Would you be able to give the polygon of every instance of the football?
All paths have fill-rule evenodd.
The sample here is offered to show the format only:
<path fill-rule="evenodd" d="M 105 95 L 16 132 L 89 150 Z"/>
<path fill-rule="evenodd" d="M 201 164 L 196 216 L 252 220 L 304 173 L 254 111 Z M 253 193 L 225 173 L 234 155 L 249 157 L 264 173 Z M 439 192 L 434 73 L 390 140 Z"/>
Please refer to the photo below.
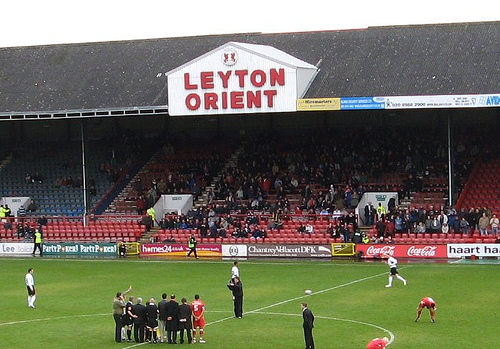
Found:
<path fill-rule="evenodd" d="M 305 289 L 305 294 L 308 295 L 312 294 L 312 290 L 307 289 L 306 291 Z"/>

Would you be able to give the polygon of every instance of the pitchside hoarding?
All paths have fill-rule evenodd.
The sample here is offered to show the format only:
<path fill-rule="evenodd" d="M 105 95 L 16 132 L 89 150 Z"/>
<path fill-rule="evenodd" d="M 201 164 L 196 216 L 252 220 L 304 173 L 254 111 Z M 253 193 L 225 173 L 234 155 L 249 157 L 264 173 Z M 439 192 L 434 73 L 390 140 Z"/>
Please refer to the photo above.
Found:
<path fill-rule="evenodd" d="M 18 255 L 28 255 L 32 253 L 34 249 L 34 244 L 32 243 L 0 243 L 0 254 L 1 256 Z"/>
<path fill-rule="evenodd" d="M 141 244 L 140 249 L 140 256 L 159 256 L 186 257 L 187 253 L 189 252 L 189 248 L 185 245 L 181 244 Z M 221 245 L 215 244 L 197 244 L 197 252 L 198 256 L 203 257 L 222 257 L 222 249 Z"/>
<path fill-rule="evenodd" d="M 232 244 L 230 245 L 222 245 L 222 256 L 225 257 L 246 257 L 248 256 L 247 249 L 247 245 L 245 244 Z"/>
<path fill-rule="evenodd" d="M 42 243 L 42 250 L 44 255 L 58 255 L 63 256 L 67 255 L 92 256 L 117 256 L 117 245 L 110 243 Z M 0 243 L 0 255 L 4 256 L 7 255 L 28 255 L 32 253 L 34 249 L 34 243 Z"/>
<path fill-rule="evenodd" d="M 65 256 L 63 255 L 98 256 L 116 256 L 118 251 L 116 244 L 112 243 L 44 243 L 42 246 L 42 250 L 44 255 L 58 255 Z"/>
<path fill-rule="evenodd" d="M 398 258 L 447 258 L 447 249 L 446 245 L 413 245 L 415 244 L 401 245 L 397 244 L 385 245 L 380 244 L 374 245 L 369 244 L 367 245 L 359 244 L 355 247 L 357 252 L 362 252 L 363 256 L 367 258 L 380 258 L 386 255 L 392 256 Z"/>
<path fill-rule="evenodd" d="M 448 258 L 461 258 L 474 256 L 479 257 L 493 257 L 500 258 L 500 244 L 479 244 L 470 243 L 466 244 L 447 244 L 447 254 Z"/>
<path fill-rule="evenodd" d="M 293 245 L 267 244 L 262 244 L 257 244 L 247 245 L 248 253 L 248 257 L 284 257 L 291 258 L 299 257 L 306 258 L 332 258 L 332 245 L 306 245 L 308 244 L 300 245 L 295 244 Z"/>

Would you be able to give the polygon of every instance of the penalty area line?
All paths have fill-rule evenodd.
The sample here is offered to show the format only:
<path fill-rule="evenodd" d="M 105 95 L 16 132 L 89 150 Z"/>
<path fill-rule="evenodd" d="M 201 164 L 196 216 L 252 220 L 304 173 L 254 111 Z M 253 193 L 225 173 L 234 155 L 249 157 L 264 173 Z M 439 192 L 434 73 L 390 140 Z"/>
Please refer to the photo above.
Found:
<path fill-rule="evenodd" d="M 47 318 L 32 319 L 26 320 L 12 321 L 10 322 L 0 323 L 0 326 L 13 325 L 27 323 L 37 322 L 48 321 L 61 320 L 79 318 L 110 315 L 111 314 L 107 313 L 105 314 L 97 314 L 77 315 L 66 316 Z"/>
<path fill-rule="evenodd" d="M 362 325 L 373 327 L 382 331 L 386 333 L 390 337 L 388 345 L 389 344 L 393 343 L 395 336 L 391 331 L 375 324 L 369 323 L 362 321 L 355 320 L 342 318 L 323 316 L 315 316 L 315 318 L 320 319 L 331 320 L 336 321 L 340 321 L 352 323 Z M 258 314 L 284 316 L 282 315 L 289 316 L 302 317 L 302 314 L 279 313 L 273 312 L 255 312 Z"/>
<path fill-rule="evenodd" d="M 303 295 L 285 300 L 256 309 L 244 312 L 246 314 L 257 313 L 262 311 L 268 309 L 285 304 L 303 299 L 305 297 L 310 297 L 316 295 L 314 294 L 319 294 L 331 291 L 337 289 L 345 287 L 358 283 L 382 276 L 388 274 L 385 272 L 374 275 L 358 279 L 342 284 L 338 285 L 318 291 L 314 292 L 309 295 Z M 206 326 L 215 324 L 234 318 L 233 316 L 216 320 L 206 324 Z"/>
<path fill-rule="evenodd" d="M 320 294 L 348 286 L 365 281 L 379 277 L 388 274 L 385 272 L 374 275 L 358 279 L 342 284 L 334 286 L 318 291 L 316 291 L 309 295 L 303 295 L 286 300 L 281 301 L 264 307 L 246 312 L 247 313 L 251 313 L 258 312 L 281 305 L 292 302 L 297 301 L 306 297 L 310 297 L 315 295 Z"/>

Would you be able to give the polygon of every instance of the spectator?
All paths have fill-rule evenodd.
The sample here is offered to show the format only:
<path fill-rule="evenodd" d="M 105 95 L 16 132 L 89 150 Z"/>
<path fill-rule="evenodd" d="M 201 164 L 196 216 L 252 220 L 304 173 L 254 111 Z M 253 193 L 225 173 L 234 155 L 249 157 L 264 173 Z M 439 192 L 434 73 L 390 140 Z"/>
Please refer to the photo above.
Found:
<path fill-rule="evenodd" d="M 459 224 L 459 229 L 461 234 L 469 234 L 470 226 L 469 222 L 467 221 L 465 217 L 462 217 Z"/>
<path fill-rule="evenodd" d="M 254 225 L 252 232 L 251 238 L 254 239 L 259 239 L 264 238 L 265 233 L 261 230 L 260 229 L 258 225 Z"/>
<path fill-rule="evenodd" d="M 478 224 L 481 236 L 485 236 L 489 235 L 488 228 L 490 223 L 490 219 L 487 216 L 486 211 L 485 213 L 484 211 L 479 219 Z"/>
<path fill-rule="evenodd" d="M 24 228 L 22 224 L 20 223 L 18 223 L 17 226 L 17 236 L 20 240 L 20 238 L 24 238 L 25 234 Z"/>
<path fill-rule="evenodd" d="M 496 236 L 498 235 L 498 232 L 499 220 L 496 215 L 497 214 L 493 214 L 491 220 L 490 218 L 490 223 L 492 234 Z"/>
<path fill-rule="evenodd" d="M 335 226 L 330 222 L 328 225 L 328 226 L 325 233 L 329 236 L 333 238 L 336 238 L 337 236 Z"/>
<path fill-rule="evenodd" d="M 369 203 L 365 205 L 364 210 L 365 224 L 369 226 L 371 226 L 374 224 L 375 210 L 370 201 Z"/>
<path fill-rule="evenodd" d="M 418 234 L 422 234 L 426 232 L 426 228 L 423 222 L 419 221 L 414 230 L 414 233 Z"/>
<path fill-rule="evenodd" d="M 41 226 L 47 226 L 48 220 L 45 216 L 40 217 L 37 221 L 38 225 Z"/>
<path fill-rule="evenodd" d="M 144 213 L 146 203 L 143 196 L 141 195 L 137 198 L 136 202 L 137 214 L 142 216 Z"/>
<path fill-rule="evenodd" d="M 394 218 L 394 228 L 396 233 L 401 233 L 405 231 L 405 226 L 404 215 L 401 213 Z"/>
<path fill-rule="evenodd" d="M 432 219 L 430 226 L 430 232 L 433 233 L 437 233 L 441 232 L 442 226 L 441 222 L 438 216 L 434 216 Z"/>
<path fill-rule="evenodd" d="M 29 205 L 28 203 L 27 211 L 31 213 L 35 212 L 36 210 L 37 212 L 37 206 L 34 200 L 35 199 L 31 199 Z"/>
<path fill-rule="evenodd" d="M 24 219 L 24 218 L 26 215 L 26 210 L 24 206 L 25 205 L 21 205 L 18 209 L 17 213 L 18 221 L 22 223 L 23 223 Z"/>
<path fill-rule="evenodd" d="M 345 222 L 342 222 L 342 223 L 338 225 L 338 230 L 337 234 L 341 236 L 344 243 L 348 243 L 350 240 L 349 231 Z"/>
<path fill-rule="evenodd" d="M 200 225 L 199 229 L 200 235 L 202 238 L 206 238 L 208 235 L 208 223 L 207 218 L 203 218 L 203 219 Z"/>
<path fill-rule="evenodd" d="M 312 235 L 314 232 L 314 228 L 312 224 L 308 223 L 305 228 L 305 233 Z"/>
<path fill-rule="evenodd" d="M 220 223 L 219 225 L 218 236 L 223 238 L 227 237 L 227 231 L 228 231 L 230 226 L 227 220 L 223 217 L 221 217 Z"/>
<path fill-rule="evenodd" d="M 379 218 L 376 224 L 377 236 L 377 241 L 379 242 L 383 242 L 386 234 L 386 225 L 383 219 L 381 218 Z"/>

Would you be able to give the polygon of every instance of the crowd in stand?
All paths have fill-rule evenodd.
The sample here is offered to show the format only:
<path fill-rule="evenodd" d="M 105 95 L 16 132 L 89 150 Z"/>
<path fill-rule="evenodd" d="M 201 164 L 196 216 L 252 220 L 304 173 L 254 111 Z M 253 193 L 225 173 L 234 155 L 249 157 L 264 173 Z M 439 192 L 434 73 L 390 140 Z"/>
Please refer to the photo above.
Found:
<path fill-rule="evenodd" d="M 170 143 L 166 143 L 155 157 L 148 169 L 146 173 L 141 174 L 134 180 L 133 187 L 133 191 L 126 200 L 136 200 L 138 208 L 138 214 L 142 214 L 147 207 L 151 207 L 161 195 L 168 194 L 192 194 L 196 200 L 206 185 L 210 183 L 224 165 L 224 161 L 228 160 L 224 157 L 231 147 L 223 142 L 217 140 L 209 141 L 212 152 L 207 152 L 204 146 L 193 147 L 193 145 L 183 145 L 183 141 L 178 144 L 179 151 Z"/>
<path fill-rule="evenodd" d="M 266 229 L 262 229 L 263 218 L 249 211 L 246 216 L 238 215 L 232 215 L 228 212 L 218 210 L 218 214 L 213 206 L 205 206 L 200 208 L 194 208 L 190 210 L 185 214 L 178 215 L 174 213 L 165 215 L 159 222 L 159 228 L 167 230 L 184 230 L 188 229 L 197 231 L 200 238 L 224 238 L 228 237 L 239 238 L 249 238 L 260 239 L 266 237 Z"/>
<path fill-rule="evenodd" d="M 240 212 L 229 211 L 225 205 L 216 207 L 209 205 L 189 210 L 186 214 L 168 213 L 158 223 L 159 227 L 167 231 L 193 230 L 202 238 L 236 238 L 265 239 L 268 235 L 268 231 L 272 229 L 279 231 L 287 224 L 298 219 L 301 223 L 295 231 L 299 234 L 322 234 L 334 238 L 341 238 L 346 242 L 352 241 L 353 235 L 358 229 L 357 218 L 353 211 L 342 210 L 338 215 L 308 215 L 305 221 L 303 215 L 287 214 L 281 210 L 277 210 L 273 214 L 249 211 L 244 214 Z M 330 222 L 328 227 L 319 231 L 314 228 L 315 223 L 323 220 Z M 167 237 L 164 242 L 173 242 L 175 238 Z"/>
<path fill-rule="evenodd" d="M 446 134 L 438 127 L 427 127 L 420 129 L 384 128 L 368 127 L 364 129 L 353 129 L 329 130 L 301 135 L 285 135 L 267 134 L 247 140 L 236 165 L 224 166 L 225 159 L 214 152 L 208 155 L 204 151 L 198 158 L 189 152 L 184 161 L 180 150 L 167 143 L 155 163 L 182 162 L 172 164 L 159 172 L 150 171 L 151 181 L 138 180 L 135 184 L 136 196 L 128 199 L 137 201 L 137 210 L 139 214 L 152 205 L 161 194 L 191 193 L 198 197 L 203 187 L 197 183 L 201 177 L 208 179 L 219 175 L 214 188 L 207 188 L 208 205 L 213 205 L 218 214 L 230 212 L 244 213 L 249 211 L 271 213 L 281 210 L 285 213 L 316 214 L 332 214 L 336 211 L 354 209 L 366 191 L 398 191 L 400 199 L 410 197 L 411 193 L 424 190 L 424 180 L 442 179 L 445 183 L 448 175 L 448 160 Z M 458 188 L 462 186 L 481 150 L 481 141 L 474 132 L 462 135 L 463 130 L 456 130 L 457 136 L 460 140 L 454 148 L 454 182 Z M 400 180 L 394 180 L 394 175 L 399 176 Z"/>
<path fill-rule="evenodd" d="M 401 198 L 410 196 L 412 192 L 423 190 L 423 178 L 446 178 L 448 174 L 446 139 L 438 129 L 426 127 L 425 131 L 370 127 L 365 129 L 317 132 L 307 135 L 268 135 L 247 140 L 236 165 L 224 167 L 227 160 L 219 151 L 186 154 L 169 143 L 164 146 L 155 162 L 159 166 L 157 171 L 151 169 L 149 177 L 140 177 L 133 183 L 135 194 L 127 199 L 136 201 L 138 214 L 142 215 L 163 194 L 192 193 L 196 196 L 201 194 L 204 185 L 220 174 L 213 190 L 209 190 L 207 206 L 189 211 L 186 215 L 168 215 L 158 222 L 163 229 L 197 229 L 202 237 L 246 237 L 263 238 L 267 233 L 257 215 L 271 217 L 277 214 L 325 215 L 337 219 L 328 235 L 347 238 L 346 229 L 349 233 L 349 240 L 357 229 L 350 220 L 350 214 L 366 191 L 398 191 Z M 469 234 L 476 229 L 496 233 L 498 226 L 495 222 L 496 216 L 486 209 L 461 210 L 457 213 L 453 208 L 413 207 L 404 210 L 394 206 L 379 220 L 374 220 L 372 224 L 382 231 L 381 235 L 389 238 L 396 232 L 459 232 Z M 481 150 L 481 143 L 471 131 L 454 149 L 455 184 L 463 183 Z M 129 137 L 126 151 L 111 150 L 107 161 L 98 166 L 101 173 L 109 176 L 122 175 L 143 147 L 133 147 L 141 138 Z M 399 174 L 406 179 L 400 182 L 387 180 L 387 174 Z M 267 229 L 279 228 L 280 220 L 267 219 Z M 487 229 L 484 225 L 483 212 L 489 220 Z M 29 181 L 38 177 L 30 174 Z"/>
<path fill-rule="evenodd" d="M 306 137 L 269 135 L 249 141 L 241 155 L 237 166 L 229 167 L 222 172 L 220 180 L 210 198 L 223 201 L 232 209 L 270 210 L 281 209 L 287 212 L 319 213 L 326 211 L 331 213 L 336 209 L 353 209 L 365 191 L 398 191 L 401 197 L 409 197 L 411 192 L 423 190 L 423 178 L 447 178 L 448 168 L 445 138 L 439 136 L 438 131 L 429 129 L 423 134 L 410 130 L 399 130 L 370 128 L 365 130 L 319 133 Z M 478 151 L 477 144 L 467 151 L 465 143 L 461 143 L 457 146 L 456 165 L 456 181 L 459 185 L 471 169 L 472 162 Z M 406 179 L 399 183 L 385 179 L 387 174 L 402 174 Z M 292 203 L 291 197 L 299 198 L 299 204 Z M 359 135 L 370 134 L 369 140 Z"/>
<path fill-rule="evenodd" d="M 457 233 L 466 236 L 471 236 L 478 230 L 481 236 L 498 235 L 499 219 L 496 214 L 492 214 L 491 210 L 486 207 L 478 208 L 462 209 L 458 211 L 453 207 L 443 206 L 436 208 L 429 206 L 429 208 L 419 207 L 411 207 L 407 209 L 401 209 L 396 207 L 387 213 L 380 216 L 376 221 L 374 227 L 376 231 L 376 240 L 380 242 L 392 241 L 395 233 L 434 234 L 444 234 Z M 365 220 L 370 219 L 365 216 Z"/>
<path fill-rule="evenodd" d="M 405 210 L 394 205 L 391 210 L 380 215 L 374 210 L 372 227 L 375 231 L 375 235 L 371 241 L 378 242 L 392 242 L 395 234 L 422 234 L 426 233 L 435 234 L 459 233 L 468 236 L 472 236 L 474 232 L 479 231 L 481 236 L 493 235 L 497 237 L 500 222 L 498 217 L 485 207 L 479 208 L 463 209 L 457 212 L 453 207 L 442 206 L 438 208 L 411 207 Z M 211 206 L 190 209 L 187 214 L 168 214 L 159 221 L 159 227 L 166 230 L 195 230 L 201 238 L 209 237 L 216 238 L 220 237 L 247 238 L 261 239 L 267 236 L 266 230 L 273 229 L 280 230 L 287 221 L 300 216 L 289 216 L 279 210 L 273 214 L 257 214 L 251 211 L 244 215 L 221 209 L 217 211 Z M 315 229 L 315 223 L 322 216 L 314 215 L 309 216 L 309 220 L 303 221 L 296 230 L 298 234 L 324 234 L 333 238 L 339 238 L 346 242 L 362 242 L 364 236 L 359 232 L 358 219 L 352 210 L 344 211 L 338 216 L 329 215 L 326 220 L 330 223 L 326 229 L 319 231 Z M 369 222 L 369 218 L 365 216 L 362 222 Z"/>
<path fill-rule="evenodd" d="M 232 219 L 237 215 L 245 215 L 251 212 L 269 217 L 277 213 L 292 214 L 327 215 L 337 219 L 329 233 L 332 237 L 347 236 L 344 229 L 351 235 L 358 229 L 347 218 L 366 191 L 397 191 L 400 199 L 410 197 L 412 192 L 425 190 L 423 181 L 427 179 L 446 179 L 448 175 L 447 145 L 440 129 L 428 128 L 423 133 L 412 130 L 370 128 L 363 130 L 317 133 L 306 137 L 269 135 L 248 140 L 235 166 L 224 167 L 219 163 L 220 180 L 215 183 L 215 189 L 208 189 L 208 205 L 183 216 L 169 215 L 159 223 L 163 229 L 198 229 L 202 237 L 227 237 L 229 231 L 236 236 L 252 236 L 259 224 L 246 224 L 246 219 Z M 393 204 L 382 220 L 375 220 L 370 224 L 378 227 L 389 239 L 396 232 L 418 233 L 425 232 L 462 232 L 469 235 L 477 226 L 483 209 L 456 212 L 454 208 L 412 207 L 403 210 Z M 455 183 L 459 186 L 463 184 L 480 152 L 482 142 L 472 133 L 460 140 L 454 150 Z M 177 192 L 173 186 L 165 188 L 165 178 L 160 178 L 158 182 L 154 181 L 148 189 L 150 201 L 139 198 L 138 213 L 153 202 L 153 198 L 162 193 Z M 495 218 L 487 209 L 486 214 L 489 220 L 489 231 L 496 231 Z M 401 174 L 402 181 L 387 180 L 387 174 Z M 272 229 L 278 224 L 270 218 L 268 228 Z M 189 192 L 191 187 L 184 179 L 183 188 Z M 368 133 L 369 139 L 359 136 Z M 216 170 L 212 166 L 210 174 Z"/>

